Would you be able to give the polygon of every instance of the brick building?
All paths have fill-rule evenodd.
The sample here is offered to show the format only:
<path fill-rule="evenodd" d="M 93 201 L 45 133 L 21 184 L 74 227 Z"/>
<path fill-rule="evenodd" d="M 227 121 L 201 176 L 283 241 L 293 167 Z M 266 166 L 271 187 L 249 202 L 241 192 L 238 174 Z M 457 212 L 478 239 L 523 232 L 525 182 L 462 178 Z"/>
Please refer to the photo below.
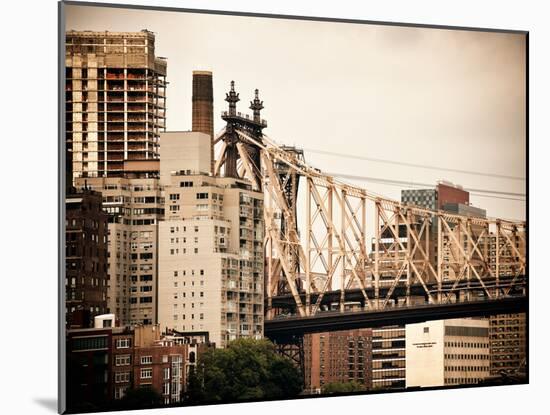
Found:
<path fill-rule="evenodd" d="M 306 334 L 304 338 L 304 350 L 305 390 L 311 393 L 320 393 L 324 385 L 335 382 L 349 382 L 353 381 L 364 385 L 366 389 L 372 388 L 372 329 L 367 329 L 352 330 Z"/>
<path fill-rule="evenodd" d="M 101 194 L 87 189 L 77 192 L 72 189 L 66 197 L 66 221 L 65 225 L 66 247 L 66 328 L 86 328 L 93 327 L 94 316 L 104 314 L 108 311 L 107 296 L 108 278 L 107 273 L 107 216 L 103 211 Z"/>
<path fill-rule="evenodd" d="M 181 334 L 163 336 L 158 325 L 132 327 L 105 327 L 69 330 L 67 334 L 67 393 L 69 410 L 101 409 L 111 407 L 114 401 L 124 398 L 128 390 L 147 387 L 154 389 L 161 397 L 163 404 L 169 404 L 180 402 L 182 394 L 186 389 L 188 369 L 194 365 L 199 354 L 209 346 L 207 337 L 203 340 Z"/>

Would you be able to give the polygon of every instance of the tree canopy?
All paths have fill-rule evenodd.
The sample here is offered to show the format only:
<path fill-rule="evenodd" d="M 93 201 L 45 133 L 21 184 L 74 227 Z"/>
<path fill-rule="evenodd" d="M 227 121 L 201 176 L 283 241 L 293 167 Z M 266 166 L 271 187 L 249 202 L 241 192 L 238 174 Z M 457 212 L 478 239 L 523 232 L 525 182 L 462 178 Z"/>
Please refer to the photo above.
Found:
<path fill-rule="evenodd" d="M 125 394 L 125 395 L 118 403 L 121 409 L 133 409 L 152 408 L 157 407 L 161 405 L 162 401 L 161 395 L 155 390 L 150 387 L 139 387 L 141 388 L 128 389 Z"/>
<path fill-rule="evenodd" d="M 267 340 L 239 339 L 232 342 L 224 349 L 211 349 L 202 354 L 198 360 L 195 372 L 190 374 L 189 385 L 187 397 L 191 402 L 230 402 L 244 400 L 292 398 L 302 391 L 302 378 L 300 372 L 289 359 L 278 355 L 273 344 Z"/>
<path fill-rule="evenodd" d="M 322 387 L 322 393 L 325 394 L 338 393 L 355 392 L 362 391 L 366 390 L 365 385 L 354 381 L 348 382 L 334 382 L 328 383 Z"/>

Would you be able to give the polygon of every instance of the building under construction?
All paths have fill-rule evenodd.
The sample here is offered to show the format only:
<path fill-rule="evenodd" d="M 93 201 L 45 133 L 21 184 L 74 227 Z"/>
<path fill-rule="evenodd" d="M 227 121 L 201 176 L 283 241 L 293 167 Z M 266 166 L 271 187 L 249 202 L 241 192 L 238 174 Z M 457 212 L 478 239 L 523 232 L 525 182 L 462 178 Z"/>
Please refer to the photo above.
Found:
<path fill-rule="evenodd" d="M 159 132 L 165 130 L 165 118 L 166 62 L 163 58 L 155 57 L 155 35 L 143 29 L 141 32 L 116 32 L 68 31 L 66 35 L 66 110 L 67 166 L 69 178 L 88 177 L 120 177 L 124 175 L 125 164 L 137 160 L 154 160 L 159 158 Z M 158 173 L 158 165 L 152 164 L 145 173 L 153 176 Z"/>

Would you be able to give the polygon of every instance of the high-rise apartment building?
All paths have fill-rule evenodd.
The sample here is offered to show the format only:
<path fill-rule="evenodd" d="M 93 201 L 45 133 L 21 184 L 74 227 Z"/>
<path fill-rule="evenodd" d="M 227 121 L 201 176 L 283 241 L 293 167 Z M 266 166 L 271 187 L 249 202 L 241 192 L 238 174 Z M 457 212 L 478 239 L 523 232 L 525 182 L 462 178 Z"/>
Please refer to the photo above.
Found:
<path fill-rule="evenodd" d="M 161 162 L 161 181 L 165 194 L 165 221 L 159 223 L 159 233 L 158 314 L 161 327 L 181 331 L 209 331 L 211 341 L 218 347 L 224 347 L 228 341 L 241 337 L 261 338 L 263 333 L 263 271 L 264 263 L 263 240 L 263 194 L 252 190 L 251 184 L 245 180 L 226 177 L 213 177 L 209 175 L 210 163 L 210 136 L 195 132 L 172 132 L 162 134 Z"/>
<path fill-rule="evenodd" d="M 102 200 L 100 193 L 86 189 L 79 192 L 71 191 L 66 197 L 65 205 L 66 213 L 65 233 L 66 237 L 66 322 L 67 328 L 87 328 L 93 326 L 94 316 L 108 312 L 107 292 L 108 288 L 107 259 L 107 215 L 103 212 L 101 204 Z"/>
<path fill-rule="evenodd" d="M 487 319 L 451 319 L 412 324 L 406 326 L 406 387 L 452 386 L 477 383 L 489 376 L 490 355 L 489 344 L 489 323 Z"/>
<path fill-rule="evenodd" d="M 120 177 L 124 175 L 124 161 L 159 159 L 159 133 L 165 130 L 166 74 L 167 63 L 163 58 L 155 57 L 155 38 L 154 33 L 144 30 L 139 32 L 119 32 L 67 31 L 66 36 L 65 60 L 66 64 L 66 116 L 67 168 L 71 170 L 73 178 L 110 177 Z"/>
<path fill-rule="evenodd" d="M 164 214 L 164 200 L 158 178 L 137 177 L 126 177 L 77 179 L 76 184 L 79 188 L 85 180 L 88 187 L 102 193 L 103 209 L 108 215 L 108 263 L 107 272 L 109 280 L 107 299 L 109 311 L 115 314 L 120 325 L 153 324 L 157 322 L 156 315 L 157 241 L 157 224 Z"/>
<path fill-rule="evenodd" d="M 320 393 L 325 385 L 335 382 L 356 382 L 364 385 L 365 389 L 370 389 L 372 385 L 372 329 L 367 329 L 352 330 L 328 332 L 308 334 L 304 336 L 304 353 L 305 389 L 310 393 Z"/>
<path fill-rule="evenodd" d="M 491 316 L 489 320 L 490 355 L 490 369 L 491 375 L 509 375 L 516 374 L 521 371 L 526 367 L 526 313 L 520 313 L 518 314 L 507 314 Z"/>

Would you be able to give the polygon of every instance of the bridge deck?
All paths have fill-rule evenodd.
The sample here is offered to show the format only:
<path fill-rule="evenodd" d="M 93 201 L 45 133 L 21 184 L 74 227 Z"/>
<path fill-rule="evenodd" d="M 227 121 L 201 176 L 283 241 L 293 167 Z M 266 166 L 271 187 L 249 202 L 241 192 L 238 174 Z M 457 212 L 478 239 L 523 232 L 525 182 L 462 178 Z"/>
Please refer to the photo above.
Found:
<path fill-rule="evenodd" d="M 471 317 L 524 312 L 528 310 L 528 300 L 524 295 L 493 300 L 475 301 L 466 301 L 457 303 L 420 305 L 406 307 L 402 306 L 381 310 L 346 312 L 342 313 L 333 311 L 319 313 L 314 316 L 302 317 L 297 316 L 277 318 L 265 321 L 264 328 L 265 336 L 277 342 L 283 342 L 294 336 L 301 336 L 306 333 L 380 327 L 391 325 L 401 325 L 433 320 Z"/>

